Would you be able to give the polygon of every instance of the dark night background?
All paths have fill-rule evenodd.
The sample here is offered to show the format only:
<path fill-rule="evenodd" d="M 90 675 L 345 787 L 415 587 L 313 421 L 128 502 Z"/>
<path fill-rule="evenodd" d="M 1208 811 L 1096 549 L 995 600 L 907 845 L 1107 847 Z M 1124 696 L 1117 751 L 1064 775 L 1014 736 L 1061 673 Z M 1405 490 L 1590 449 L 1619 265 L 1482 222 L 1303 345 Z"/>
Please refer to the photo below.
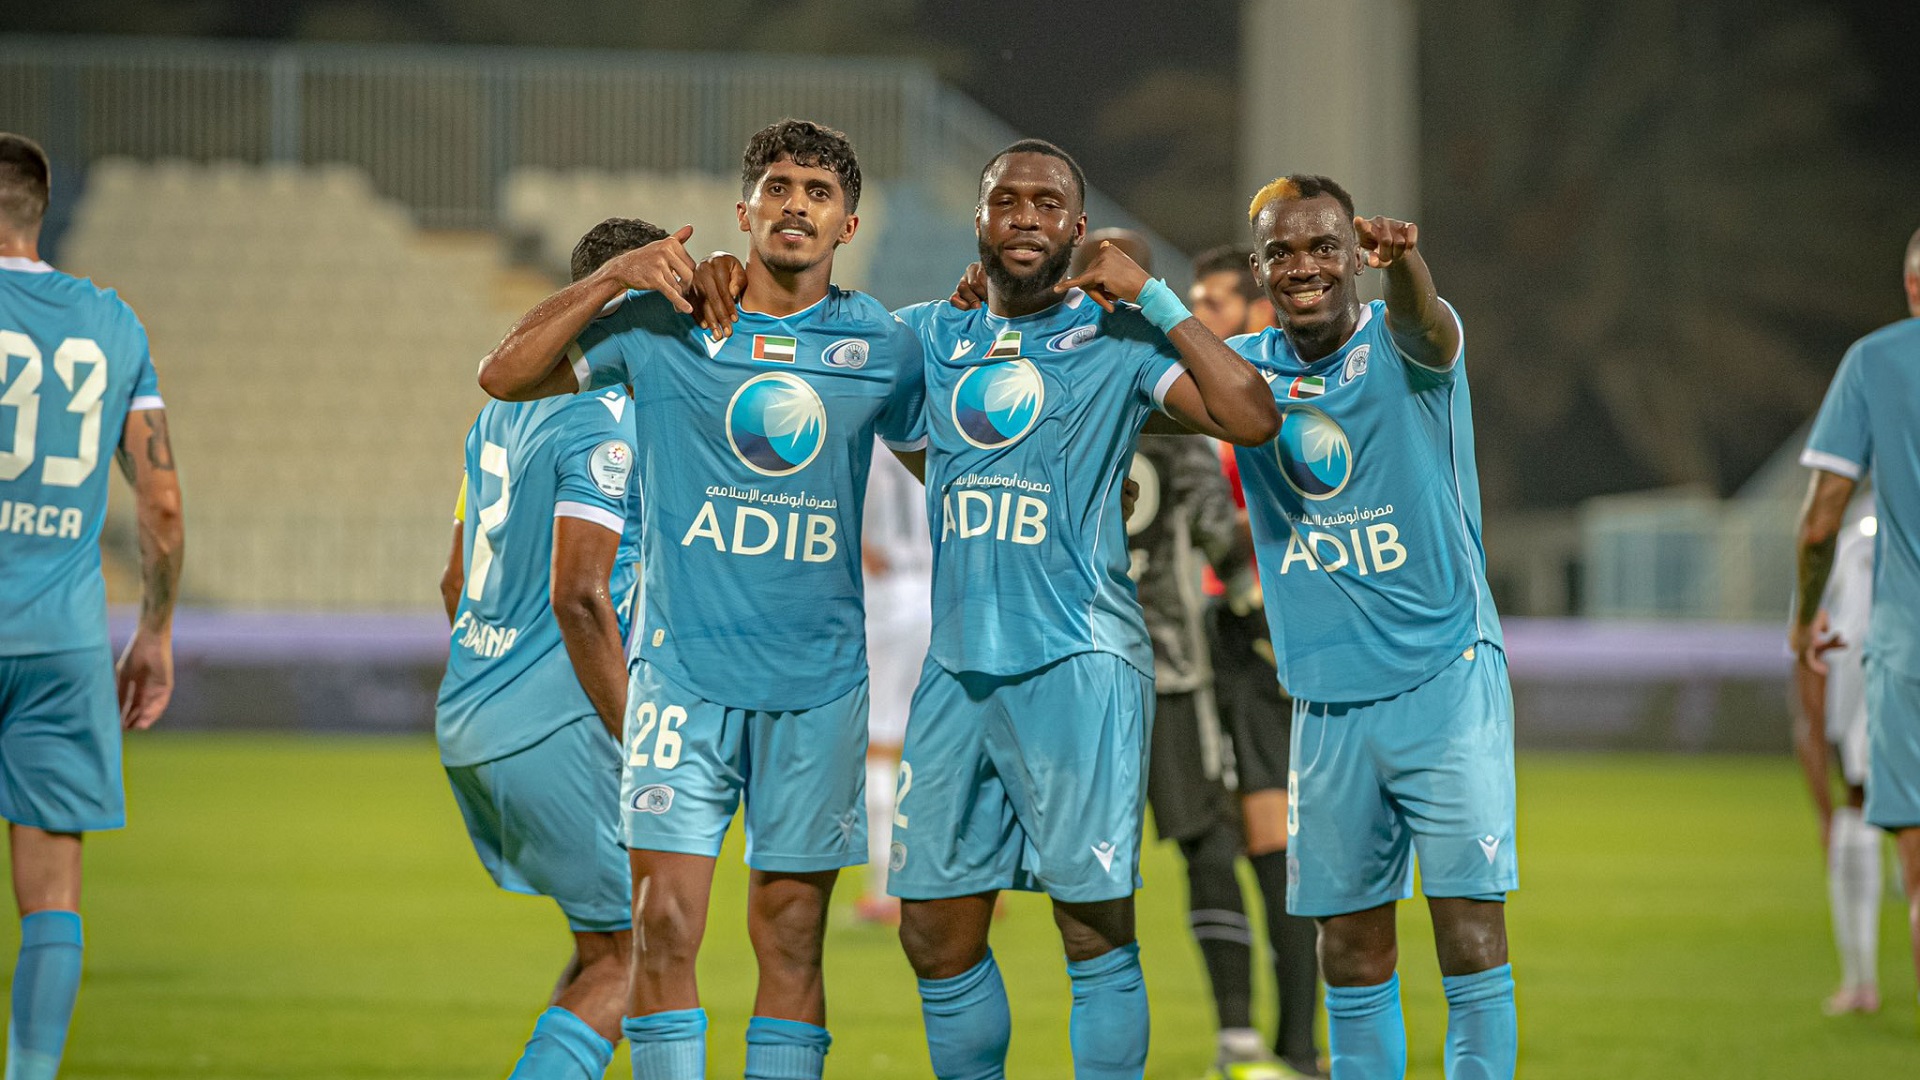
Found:
<path fill-rule="evenodd" d="M 1693 0 L 1426 0 L 1420 4 L 1422 245 L 1468 326 L 1484 487 L 1489 508 L 1569 506 L 1593 494 L 1688 483 L 1730 493 L 1810 415 L 1851 339 L 1905 314 L 1897 276 L 1901 249 L 1920 219 L 1912 178 L 1920 164 L 1920 67 L 1911 62 L 1920 8 L 1909 0 Z M 1072 148 L 1097 184 L 1189 252 L 1240 239 L 1238 2 L 830 0 L 551 0 L 536 6 L 505 0 L 98 0 L 61 6 L 13 4 L 0 14 L 0 30 L 350 41 L 420 42 L 918 56 L 1014 126 Z M 1342 91 L 1339 85 L 1301 85 L 1300 108 Z"/>

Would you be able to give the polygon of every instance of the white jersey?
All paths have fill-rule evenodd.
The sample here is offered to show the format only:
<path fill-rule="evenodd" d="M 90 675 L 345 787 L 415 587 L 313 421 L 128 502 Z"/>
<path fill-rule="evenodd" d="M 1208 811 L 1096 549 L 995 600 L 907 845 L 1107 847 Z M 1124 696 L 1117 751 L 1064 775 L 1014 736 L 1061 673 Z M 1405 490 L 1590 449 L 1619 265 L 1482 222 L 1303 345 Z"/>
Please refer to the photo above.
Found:
<path fill-rule="evenodd" d="M 862 542 L 870 555 L 865 583 L 870 684 L 870 739 L 875 745 L 902 746 L 908 709 L 928 649 L 931 626 L 931 546 L 922 484 L 885 448 L 877 445 L 868 482 Z M 884 572 L 870 569 L 876 563 L 886 566 Z"/>
<path fill-rule="evenodd" d="M 1849 522 L 1838 541 L 1833 569 L 1822 604 L 1828 614 L 1831 632 L 1846 644 L 1825 654 L 1828 663 L 1826 736 L 1840 751 L 1842 771 L 1850 783 L 1864 780 L 1868 721 L 1864 683 L 1863 650 L 1871 612 L 1876 519 L 1868 502 L 1865 515 Z"/>

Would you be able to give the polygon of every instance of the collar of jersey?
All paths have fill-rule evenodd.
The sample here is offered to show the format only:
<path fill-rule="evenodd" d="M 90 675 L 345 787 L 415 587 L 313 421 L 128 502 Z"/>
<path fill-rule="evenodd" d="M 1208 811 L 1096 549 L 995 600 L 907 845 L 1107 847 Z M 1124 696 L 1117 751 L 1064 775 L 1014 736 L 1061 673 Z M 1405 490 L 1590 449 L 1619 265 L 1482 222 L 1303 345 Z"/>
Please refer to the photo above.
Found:
<path fill-rule="evenodd" d="M 50 273 L 54 270 L 49 264 L 43 261 L 27 259 L 23 257 L 0 257 L 0 270 L 7 270 L 28 273 Z"/>
<path fill-rule="evenodd" d="M 784 316 L 776 316 L 748 309 L 743 306 L 737 306 L 737 312 L 743 321 L 749 317 L 765 322 L 782 323 L 811 314 L 835 294 L 837 288 L 830 284 L 829 288 L 822 298 L 804 308 Z"/>
<path fill-rule="evenodd" d="M 1042 325 L 1056 319 L 1064 312 L 1079 314 L 1079 310 L 1087 299 L 1086 293 L 1077 288 L 1069 290 L 1060 300 L 1038 311 L 1015 317 L 1004 317 L 993 313 L 984 304 L 979 310 L 985 314 L 989 322 L 999 328 L 1015 328 L 1034 325 Z"/>
<path fill-rule="evenodd" d="M 1311 363 L 1301 362 L 1282 329 L 1277 326 L 1267 328 L 1263 333 L 1272 335 L 1272 344 L 1268 351 L 1270 361 L 1276 366 L 1312 373 L 1330 369 L 1343 363 L 1348 353 L 1359 341 L 1362 331 L 1369 325 L 1374 315 L 1373 303 L 1364 304 L 1351 335 L 1339 347 L 1326 356 Z"/>

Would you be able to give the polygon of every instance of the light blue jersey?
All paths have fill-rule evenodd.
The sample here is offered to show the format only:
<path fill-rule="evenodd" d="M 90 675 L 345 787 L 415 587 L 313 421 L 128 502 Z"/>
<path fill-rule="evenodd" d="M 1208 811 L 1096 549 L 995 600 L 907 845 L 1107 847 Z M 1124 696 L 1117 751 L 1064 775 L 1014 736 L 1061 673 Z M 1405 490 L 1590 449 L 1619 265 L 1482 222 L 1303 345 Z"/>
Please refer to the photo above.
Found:
<path fill-rule="evenodd" d="M 1384 303 L 1376 300 L 1362 310 L 1356 330 L 1340 350 L 1304 365 L 1277 327 L 1228 341 L 1269 381 L 1283 418 L 1278 436 L 1257 448 L 1237 448 L 1280 680 L 1294 697 L 1316 702 L 1355 702 L 1387 698 L 1428 681 L 1478 641 L 1501 644 L 1501 631 L 1486 579 L 1472 423 L 1463 344 L 1450 369 L 1433 370 L 1406 359 L 1387 332 Z"/>
<path fill-rule="evenodd" d="M 743 310 L 730 338 L 716 342 L 657 293 L 632 292 L 589 326 L 569 351 L 583 387 L 629 386 L 647 439 L 641 459 L 643 611 L 633 653 L 709 703 L 763 711 L 804 710 L 842 698 L 866 680 L 864 607 L 860 550 L 864 496 L 875 436 L 904 451 L 922 446 L 922 352 L 912 332 L 864 294 L 831 288 L 826 298 L 784 319 Z"/>
<path fill-rule="evenodd" d="M 965 312 L 943 301 L 911 306 L 900 313 L 920 334 L 927 356 L 927 499 L 934 541 L 932 658 L 949 671 L 1014 676 L 1069 656 L 1094 651 L 1112 653 L 1151 676 L 1153 651 L 1133 584 L 1120 496 L 1138 436 L 1150 413 L 1185 369 L 1174 347 L 1130 305 L 1109 313 L 1075 289 L 1061 303 L 1031 315 L 1007 320 L 983 308 Z"/>
<path fill-rule="evenodd" d="M 573 517 L 596 523 L 623 535 L 608 589 L 617 607 L 623 608 L 632 591 L 639 501 L 634 481 L 637 440 L 635 409 L 621 390 L 519 403 L 489 402 L 467 435 L 463 545 L 464 585 L 455 618 L 447 669 L 438 695 L 436 725 L 444 765 L 461 766 L 499 759 L 538 742 L 573 720 L 596 712 L 573 668 L 551 608 L 550 587 L 555 517 Z"/>
<path fill-rule="evenodd" d="M 45 262 L 0 257 L 0 656 L 18 656 L 106 646 L 108 638 L 99 540 L 107 506 L 108 475 L 129 411 L 163 408 L 143 326 L 114 291 L 51 269 Z"/>
<path fill-rule="evenodd" d="M 1867 659 L 1910 678 L 1920 677 L 1920 319 L 1908 319 L 1880 329 L 1858 341 L 1846 354 L 1818 414 L 1800 463 L 1859 481 L 1871 477 L 1878 505 L 1872 609 L 1865 647 Z"/>

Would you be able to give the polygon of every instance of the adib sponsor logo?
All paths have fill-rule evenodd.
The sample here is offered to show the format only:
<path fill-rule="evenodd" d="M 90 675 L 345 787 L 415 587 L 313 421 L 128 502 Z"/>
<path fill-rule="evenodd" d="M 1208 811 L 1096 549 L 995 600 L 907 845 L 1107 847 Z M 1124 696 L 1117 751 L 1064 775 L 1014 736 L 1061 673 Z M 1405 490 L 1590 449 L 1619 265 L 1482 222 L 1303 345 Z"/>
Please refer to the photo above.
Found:
<path fill-rule="evenodd" d="M 1274 444 L 1281 472 L 1289 486 L 1302 497 L 1317 501 L 1332 498 L 1344 490 L 1352 476 L 1353 462 L 1350 440 L 1342 428 L 1321 410 L 1309 407 L 1294 407 L 1286 410 Z"/>
<path fill-rule="evenodd" d="M 1045 398 L 1045 385 L 1038 369 L 1028 359 L 1021 358 L 971 368 L 956 384 L 950 406 L 953 422 L 965 441 L 979 449 L 996 449 L 1016 443 L 1030 431 L 1041 414 Z"/>
<path fill-rule="evenodd" d="M 826 414 L 823 402 L 810 385 L 794 374 L 770 373 L 750 379 L 737 390 L 727 410 L 727 438 L 737 458 L 755 472 L 770 477 L 788 476 L 806 467 L 817 455 L 826 437 Z"/>

